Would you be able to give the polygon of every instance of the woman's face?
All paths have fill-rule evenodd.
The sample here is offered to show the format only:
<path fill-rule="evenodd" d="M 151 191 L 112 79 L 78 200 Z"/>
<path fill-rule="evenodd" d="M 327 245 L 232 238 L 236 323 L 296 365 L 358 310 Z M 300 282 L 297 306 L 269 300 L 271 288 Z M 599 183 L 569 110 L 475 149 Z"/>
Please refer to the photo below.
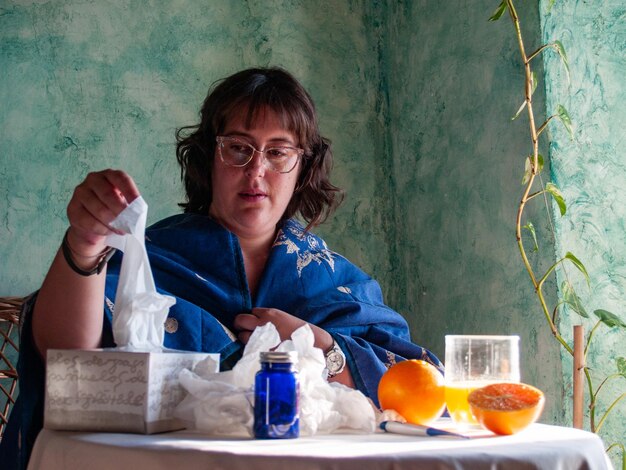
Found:
<path fill-rule="evenodd" d="M 251 161 L 244 167 L 233 167 L 225 165 L 218 155 L 216 148 L 212 174 L 212 201 L 209 212 L 211 216 L 240 238 L 265 241 L 274 238 L 277 224 L 288 206 L 294 191 L 300 169 L 301 161 L 290 173 L 280 173 L 270 170 L 265 166 L 264 157 L 256 151 Z M 258 112 L 249 129 L 245 125 L 247 110 L 243 110 L 228 121 L 221 135 L 235 137 L 250 144 L 259 150 L 280 146 L 299 147 L 299 143 L 294 134 L 283 128 L 275 113 L 269 109 Z"/>

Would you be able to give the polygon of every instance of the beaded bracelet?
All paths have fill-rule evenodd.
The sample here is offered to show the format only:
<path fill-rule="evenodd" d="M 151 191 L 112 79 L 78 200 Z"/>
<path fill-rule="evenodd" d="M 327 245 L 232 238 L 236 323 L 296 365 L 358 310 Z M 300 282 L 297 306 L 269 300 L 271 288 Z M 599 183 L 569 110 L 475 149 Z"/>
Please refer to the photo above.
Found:
<path fill-rule="evenodd" d="M 61 245 L 64 258 L 70 268 L 76 273 L 82 276 L 89 276 L 101 273 L 107 263 L 114 254 L 116 250 L 112 247 L 109 247 L 99 255 L 99 259 L 97 265 L 92 270 L 88 271 L 84 270 L 77 266 L 72 257 L 72 250 L 67 239 L 69 228 L 65 233 Z"/>

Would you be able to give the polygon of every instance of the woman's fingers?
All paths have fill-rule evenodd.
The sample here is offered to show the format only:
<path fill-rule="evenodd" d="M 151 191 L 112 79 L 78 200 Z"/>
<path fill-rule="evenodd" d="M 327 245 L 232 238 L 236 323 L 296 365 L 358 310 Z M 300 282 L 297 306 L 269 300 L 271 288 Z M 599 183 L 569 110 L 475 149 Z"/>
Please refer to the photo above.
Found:
<path fill-rule="evenodd" d="M 90 173 L 81 184 L 77 186 L 67 208 L 67 213 L 71 228 L 73 243 L 80 245 L 102 245 L 105 236 L 115 231 L 110 227 L 110 223 L 140 194 L 132 178 L 124 172 L 117 170 L 102 170 L 104 171 Z"/>
<path fill-rule="evenodd" d="M 122 199 L 122 206 L 118 213 L 122 210 L 136 198 L 140 195 L 139 191 L 131 177 L 123 171 L 117 170 L 105 170 L 101 173 L 106 179 L 111 187 L 107 188 L 103 188 L 108 192 L 112 188 L 118 197 L 118 200 Z"/>
<path fill-rule="evenodd" d="M 273 323 L 279 334 L 282 341 L 289 339 L 294 330 L 306 323 L 305 321 L 300 319 L 281 310 L 273 308 L 267 308 L 257 307 L 252 309 L 251 313 L 240 314 L 235 317 L 234 326 L 242 335 L 245 332 L 252 332 L 256 327 L 264 325 L 267 323 Z"/>
<path fill-rule="evenodd" d="M 92 215 L 102 222 L 109 223 L 132 202 L 135 198 L 139 196 L 139 192 L 134 182 L 130 176 L 123 172 L 118 170 L 105 170 L 103 171 L 89 174 L 83 183 L 77 188 L 78 192 L 77 196 L 88 210 L 92 211 Z"/>
<path fill-rule="evenodd" d="M 253 331 L 256 327 L 261 325 L 260 321 L 256 316 L 249 314 L 240 314 L 235 316 L 233 324 L 234 328 L 238 333 L 237 335 L 239 340 L 246 345 Z"/>
<path fill-rule="evenodd" d="M 283 341 L 290 339 L 293 332 L 307 323 L 306 321 L 279 309 L 272 308 L 254 307 L 250 313 L 246 313 L 240 314 L 235 317 L 233 325 L 238 334 L 239 340 L 246 344 L 251 334 L 256 327 L 264 325 L 271 322 L 276 328 L 282 342 Z M 314 345 L 323 350 L 327 350 L 332 346 L 333 338 L 328 332 L 317 326 L 309 323 L 311 329 L 315 338 Z"/>
<path fill-rule="evenodd" d="M 240 342 L 244 343 L 242 344 L 247 344 L 251 336 L 252 332 L 250 331 L 240 331 L 237 336 Z"/>
<path fill-rule="evenodd" d="M 242 313 L 236 316 L 233 323 L 235 329 L 239 331 L 253 331 L 256 327 L 266 323 L 266 322 L 261 323 L 259 319 L 255 315 Z"/>
<path fill-rule="evenodd" d="M 108 224 L 116 218 L 116 211 L 102 201 L 89 187 L 82 185 L 76 188 L 74 195 L 68 206 L 68 218 L 71 225 L 75 228 L 93 232 L 99 235 L 107 235 L 109 232 Z"/>
<path fill-rule="evenodd" d="M 330 333 L 319 327 L 302 319 L 281 310 L 273 308 L 266 308 L 258 307 L 252 309 L 252 316 L 256 316 L 259 326 L 270 322 L 274 324 L 279 334 L 282 341 L 290 339 L 294 331 L 308 323 L 314 335 L 314 345 L 324 351 L 329 350 L 333 343 L 333 339 Z"/>

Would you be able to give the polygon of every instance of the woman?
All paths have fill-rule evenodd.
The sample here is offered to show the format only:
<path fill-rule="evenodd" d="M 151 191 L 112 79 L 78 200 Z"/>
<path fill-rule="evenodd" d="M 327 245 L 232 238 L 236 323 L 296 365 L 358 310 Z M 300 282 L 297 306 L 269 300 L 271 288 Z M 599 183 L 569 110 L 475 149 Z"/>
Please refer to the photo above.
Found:
<path fill-rule="evenodd" d="M 329 380 L 357 388 L 375 401 L 378 380 L 390 364 L 406 358 L 423 358 L 441 367 L 437 357 L 410 342 L 406 320 L 383 304 L 379 285 L 344 258 L 329 250 L 324 241 L 307 231 L 325 220 L 339 202 L 341 192 L 328 181 L 333 159 L 328 142 L 320 136 L 314 104 L 300 84 L 284 69 L 247 69 L 224 80 L 208 94 L 201 111 L 201 123 L 178 131 L 177 155 L 187 195 L 183 213 L 163 220 L 146 230 L 146 244 L 157 289 L 177 298 L 166 322 L 165 347 L 221 353 L 222 370 L 233 365 L 255 327 L 272 321 L 283 340 L 304 323 L 311 325 L 316 345 L 326 353 Z M 70 227 L 25 321 L 20 362 L 22 367 L 20 404 L 12 417 L 14 431 L 20 426 L 27 454 L 41 426 L 43 359 L 48 348 L 86 348 L 114 346 L 111 336 L 111 319 L 121 257 L 119 253 L 107 264 L 108 250 L 104 240 L 112 231 L 109 224 L 140 193 L 130 176 L 120 171 L 108 170 L 90 174 L 76 189 L 67 208 Z M 298 215 L 308 223 L 306 230 L 293 218 Z"/>

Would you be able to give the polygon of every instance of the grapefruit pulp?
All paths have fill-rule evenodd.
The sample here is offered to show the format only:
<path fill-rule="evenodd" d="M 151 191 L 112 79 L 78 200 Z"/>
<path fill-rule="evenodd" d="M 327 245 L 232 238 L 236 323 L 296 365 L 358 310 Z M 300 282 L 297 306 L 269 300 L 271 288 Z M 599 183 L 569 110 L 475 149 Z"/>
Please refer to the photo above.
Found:
<path fill-rule="evenodd" d="M 485 428 L 497 434 L 506 435 L 514 434 L 522 430 L 537 420 L 542 412 L 545 400 L 543 392 L 532 386 L 521 383 L 496 383 L 479 388 L 471 392 L 468 397 L 471 412 L 479 423 Z"/>

